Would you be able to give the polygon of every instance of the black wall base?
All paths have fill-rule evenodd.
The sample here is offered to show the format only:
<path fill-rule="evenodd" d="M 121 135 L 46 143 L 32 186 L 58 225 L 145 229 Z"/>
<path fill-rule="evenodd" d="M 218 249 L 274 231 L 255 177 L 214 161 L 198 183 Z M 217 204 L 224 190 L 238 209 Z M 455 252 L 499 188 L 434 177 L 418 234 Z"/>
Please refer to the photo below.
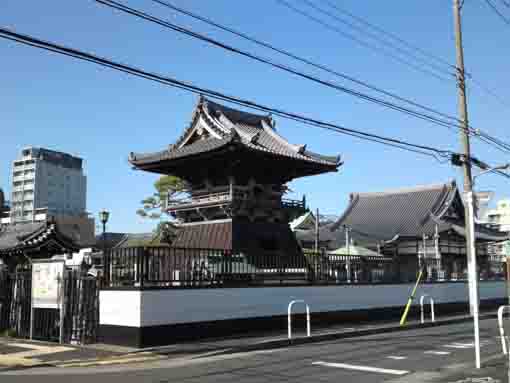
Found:
<path fill-rule="evenodd" d="M 261 317 L 200 322 L 140 327 L 119 326 L 111 325 L 100 325 L 99 332 L 99 341 L 103 343 L 120 345 L 141 348 L 208 339 L 244 336 L 260 336 L 262 332 L 281 330 L 284 335 L 287 329 L 287 315 Z M 394 321 L 399 319 L 402 313 L 403 307 L 389 307 L 385 308 L 328 312 L 315 312 L 311 314 L 311 324 L 312 330 L 333 325 L 354 323 Z M 465 302 L 437 304 L 435 308 L 437 317 L 451 314 L 469 313 L 469 305 Z M 501 298 L 481 301 L 480 310 L 487 310 L 495 308 L 506 303 L 507 299 Z M 293 326 L 296 330 L 305 328 L 305 314 L 293 314 Z M 419 314 L 419 306 L 413 305 L 409 313 L 409 318 L 417 318 Z M 431 317 L 427 306 L 427 318 Z"/>

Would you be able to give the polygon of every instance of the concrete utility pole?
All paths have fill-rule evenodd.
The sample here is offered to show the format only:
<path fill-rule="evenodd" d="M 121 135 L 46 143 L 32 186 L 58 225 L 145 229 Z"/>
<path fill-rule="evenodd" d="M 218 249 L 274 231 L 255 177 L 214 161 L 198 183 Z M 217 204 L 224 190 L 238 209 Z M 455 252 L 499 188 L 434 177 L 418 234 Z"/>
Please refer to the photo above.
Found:
<path fill-rule="evenodd" d="M 453 0 L 453 6 L 455 33 L 457 73 L 459 118 L 461 122 L 460 137 L 463 149 L 464 159 L 462 164 L 464 175 L 464 192 L 466 196 L 466 203 L 467 207 L 465 215 L 466 250 L 468 259 L 469 293 L 471 314 L 474 320 L 475 346 L 476 368 L 480 368 L 480 355 L 479 334 L 478 311 L 478 282 L 474 232 L 474 202 L 473 198 L 470 153 L 469 130 L 466 95 L 465 74 L 462 40 L 461 15 L 461 5 L 458 0 Z"/>
<path fill-rule="evenodd" d="M 346 254 L 347 255 L 346 260 L 346 266 L 347 282 L 351 284 L 351 272 L 350 251 L 350 246 L 349 227 L 346 225 L 344 225 L 345 234 L 345 238 Z"/>
<path fill-rule="evenodd" d="M 315 228 L 315 252 L 317 253 L 319 250 L 319 210 L 317 207 L 316 211 Z"/>

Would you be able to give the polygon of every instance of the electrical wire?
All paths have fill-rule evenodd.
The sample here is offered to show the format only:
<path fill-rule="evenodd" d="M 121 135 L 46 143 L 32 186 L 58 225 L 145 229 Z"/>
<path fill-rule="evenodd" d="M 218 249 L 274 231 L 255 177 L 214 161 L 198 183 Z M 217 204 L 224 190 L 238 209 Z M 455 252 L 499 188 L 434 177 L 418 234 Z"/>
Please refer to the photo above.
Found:
<path fill-rule="evenodd" d="M 286 0 L 274 0 L 278 3 L 314 22 L 342 36 L 355 42 L 359 45 L 363 46 L 368 49 L 378 51 L 382 54 L 411 68 L 422 73 L 433 77 L 443 82 L 449 83 L 453 80 L 454 74 L 451 74 L 452 78 L 448 78 L 415 64 L 396 55 L 364 41 L 353 35 L 344 31 L 337 27 L 296 7 Z"/>
<path fill-rule="evenodd" d="M 295 113 L 257 103 L 257 102 L 229 95 L 213 90 L 197 86 L 191 83 L 155 73 L 117 62 L 86 52 L 54 43 L 42 40 L 32 36 L 15 32 L 5 28 L 0 28 L 0 38 L 16 42 L 81 60 L 90 62 L 135 76 L 153 81 L 196 94 L 205 95 L 211 98 L 276 115 L 286 119 L 297 121 L 303 124 L 320 128 L 391 146 L 440 159 L 449 160 L 454 152 L 424 145 L 415 144 L 396 138 L 383 136 L 354 129 L 347 128 L 337 124 L 320 120 Z"/>
<path fill-rule="evenodd" d="M 350 81 L 356 84 L 406 103 L 449 119 L 457 121 L 457 118 L 440 111 L 394 93 L 390 92 L 361 80 L 340 72 L 324 65 L 303 57 L 289 51 L 275 46 L 239 31 L 218 23 L 210 19 L 179 7 L 167 1 L 159 0 L 151 0 L 153 2 L 200 21 L 258 45 L 269 49 L 273 51 L 315 68 L 322 70 L 337 77 Z"/>
<path fill-rule="evenodd" d="M 485 0 L 486 2 L 490 7 L 505 23 L 510 26 L 510 19 L 505 16 L 492 2 L 491 0 Z"/>
<path fill-rule="evenodd" d="M 299 71 L 288 66 L 271 61 L 270 59 L 264 58 L 228 45 L 198 33 L 192 31 L 125 5 L 112 0 L 94 0 L 98 3 L 124 12 L 189 36 L 209 43 L 215 46 L 246 57 L 282 70 L 317 83 L 354 96 L 407 114 L 421 119 L 447 128 L 456 130 L 463 127 L 458 125 L 435 117 L 428 114 L 421 113 L 415 110 L 404 107 L 357 91 L 340 85 L 336 83 L 330 82 Z M 472 127 L 468 127 L 467 133 L 472 135 L 474 132 L 479 135 L 479 130 L 475 131 Z M 447 116 L 452 119 L 455 117 Z"/>
<path fill-rule="evenodd" d="M 491 96 L 501 104 L 501 105 L 510 110 L 510 104 L 506 102 L 507 101 L 497 94 L 494 90 L 483 84 L 476 79 L 471 76 L 467 76 L 468 80 L 474 85 L 487 94 Z"/>
<path fill-rule="evenodd" d="M 424 56 L 428 57 L 445 66 L 456 71 L 456 66 L 450 63 L 446 60 L 440 57 L 425 50 L 417 45 L 412 44 L 399 36 L 380 27 L 348 11 L 344 8 L 339 7 L 338 5 L 329 0 L 323 0 L 325 3 L 338 12 L 345 15 L 375 31 L 376 32 L 386 36 L 391 39 L 402 44 L 410 49 L 415 51 L 419 53 Z"/>
<path fill-rule="evenodd" d="M 336 12 L 332 12 L 321 7 L 309 0 L 298 0 L 302 3 L 320 13 L 340 23 L 345 25 L 351 29 L 362 33 L 364 36 L 379 42 L 379 43 L 396 51 L 403 55 L 412 57 L 415 61 L 428 66 L 434 70 L 453 77 L 455 72 L 451 72 L 451 68 L 450 64 L 446 70 L 443 65 L 439 65 L 415 54 L 407 49 L 397 45 L 383 37 L 379 32 L 375 33 L 357 25 L 344 18 L 337 16 Z M 336 8 L 329 2 L 325 2 L 331 7 Z"/>
<path fill-rule="evenodd" d="M 355 90 L 327 80 L 323 80 L 319 78 L 302 72 L 289 66 L 277 63 L 271 60 L 239 49 L 210 38 L 202 34 L 197 33 L 146 13 L 112 0 L 95 0 L 96 2 L 157 24 L 159 25 L 209 43 L 215 46 L 246 57 L 292 74 L 319 84 L 356 97 L 415 117 L 448 128 L 457 130 L 458 126 L 454 123 L 399 105 L 390 102 Z"/>

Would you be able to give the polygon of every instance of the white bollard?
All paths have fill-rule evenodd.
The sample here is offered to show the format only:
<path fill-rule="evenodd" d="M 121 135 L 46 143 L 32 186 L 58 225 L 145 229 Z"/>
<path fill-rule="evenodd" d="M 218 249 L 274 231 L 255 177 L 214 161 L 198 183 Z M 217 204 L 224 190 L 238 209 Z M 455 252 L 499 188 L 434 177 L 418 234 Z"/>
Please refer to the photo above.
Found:
<path fill-rule="evenodd" d="M 420 297 L 420 311 L 421 323 L 423 324 L 425 323 L 424 316 L 424 300 L 427 296 L 429 298 L 431 309 L 431 319 L 434 324 L 435 320 L 435 317 L 434 302 L 433 298 L 426 294 Z"/>
<path fill-rule="evenodd" d="M 291 321 L 291 314 L 292 306 L 296 303 L 304 303 L 306 308 L 307 333 L 307 336 L 310 337 L 311 335 L 310 313 L 310 311 L 309 307 L 305 302 L 304 300 L 303 300 L 294 300 L 289 303 L 288 308 L 288 339 L 290 340 L 292 336 Z"/>
<path fill-rule="evenodd" d="M 505 355 L 508 355 L 507 342 L 504 331 L 503 322 L 503 314 L 505 310 L 506 309 L 510 310 L 510 306 L 508 305 L 504 305 L 499 307 L 498 312 L 498 322 L 501 341 L 503 353 Z"/>

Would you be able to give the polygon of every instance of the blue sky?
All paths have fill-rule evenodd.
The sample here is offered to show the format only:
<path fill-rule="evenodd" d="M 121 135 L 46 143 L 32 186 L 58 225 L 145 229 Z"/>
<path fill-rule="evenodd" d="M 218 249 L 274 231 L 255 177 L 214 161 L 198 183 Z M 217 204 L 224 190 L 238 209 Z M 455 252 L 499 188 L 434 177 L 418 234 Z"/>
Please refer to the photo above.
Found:
<path fill-rule="evenodd" d="M 189 122 L 197 96 L 86 63 L 0 39 L 0 186 L 10 194 L 10 164 L 24 145 L 35 145 L 68 152 L 83 157 L 88 178 L 88 210 L 95 216 L 102 207 L 111 211 L 110 231 L 142 232 L 153 228 L 155 224 L 137 217 L 135 213 L 141 199 L 151 193 L 156 176 L 131 169 L 127 161 L 128 153 L 160 150 L 172 143 Z M 0 6 L 0 25 L 43 38 L 228 93 L 369 132 L 401 137 L 409 141 L 459 151 L 457 134 L 447 129 L 362 101 L 232 54 L 100 5 L 91 0 L 38 2 L 26 0 L 4 0 Z M 438 81 L 325 29 L 271 0 L 253 2 L 172 0 L 176 4 L 383 88 L 454 115 L 457 111 L 456 83 Z M 310 206 L 328 214 L 340 214 L 347 204 L 350 191 L 372 191 L 446 181 L 455 178 L 462 185 L 461 173 L 447 164 L 440 164 L 433 159 L 278 119 L 276 128 L 293 143 L 306 143 L 311 150 L 326 154 L 341 154 L 346 162 L 339 172 L 301 179 L 290 184 L 298 199 L 305 193 Z M 455 59 L 452 7 L 450 0 L 406 1 L 380 1 L 332 0 L 351 11 L 452 63 Z M 463 14 L 466 69 L 480 82 L 492 88 L 503 98 L 510 96 L 508 69 L 510 29 L 480 0 L 465 1 Z M 510 108 L 472 86 L 469 90 L 470 124 L 509 142 L 508 118 Z M 123 0 L 128 4 L 245 49 L 289 63 L 288 59 L 272 53 L 145 0 Z M 497 198 L 508 197 L 508 180 L 489 174 L 478 181 L 478 189 L 494 190 Z M 494 164 L 508 161 L 508 156 L 486 145 L 473 142 L 473 155 Z M 353 85 L 293 62 L 296 67 L 349 86 Z"/>

